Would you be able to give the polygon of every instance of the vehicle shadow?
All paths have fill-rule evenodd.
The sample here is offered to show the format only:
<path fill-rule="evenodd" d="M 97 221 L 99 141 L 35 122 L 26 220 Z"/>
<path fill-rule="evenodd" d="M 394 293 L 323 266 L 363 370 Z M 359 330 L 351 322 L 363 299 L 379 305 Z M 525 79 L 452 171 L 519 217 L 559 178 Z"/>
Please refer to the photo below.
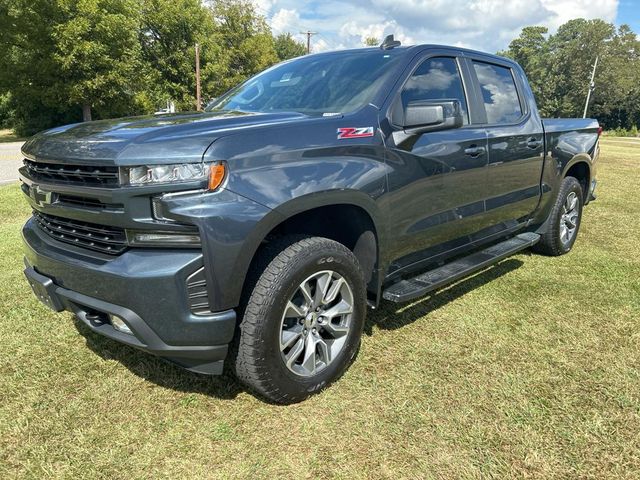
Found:
<path fill-rule="evenodd" d="M 450 287 L 446 287 L 436 291 L 430 295 L 418 300 L 408 308 L 403 309 L 404 304 L 398 304 L 387 301 L 382 301 L 379 309 L 368 314 L 364 329 L 365 335 L 372 335 L 374 326 L 386 330 L 392 330 L 401 328 L 437 310 L 477 288 L 521 267 L 524 263 L 520 260 L 511 258 L 501 262 L 473 276 L 466 278 Z"/>
<path fill-rule="evenodd" d="M 134 374 L 159 386 L 187 393 L 198 393 L 226 400 L 234 399 L 238 394 L 246 390 L 226 368 L 222 376 L 212 376 L 193 373 L 162 359 L 117 342 L 92 331 L 80 320 L 74 317 L 74 324 L 77 330 L 85 339 L 87 346 L 104 360 L 115 360 L 123 365 Z"/>
<path fill-rule="evenodd" d="M 240 393 L 247 390 L 239 383 L 228 369 L 220 376 L 210 376 L 193 373 L 175 365 L 95 333 L 81 321 L 74 317 L 74 324 L 78 332 L 85 338 L 87 346 L 103 359 L 118 361 L 134 374 L 159 386 L 187 393 L 198 393 L 226 400 L 233 399 Z M 438 291 L 403 310 L 401 305 L 383 301 L 378 310 L 368 313 L 364 331 L 366 335 L 372 335 L 374 326 L 387 330 L 402 328 L 457 299 L 476 288 L 519 268 L 524 262 L 514 259 L 508 259 L 450 287 Z"/>

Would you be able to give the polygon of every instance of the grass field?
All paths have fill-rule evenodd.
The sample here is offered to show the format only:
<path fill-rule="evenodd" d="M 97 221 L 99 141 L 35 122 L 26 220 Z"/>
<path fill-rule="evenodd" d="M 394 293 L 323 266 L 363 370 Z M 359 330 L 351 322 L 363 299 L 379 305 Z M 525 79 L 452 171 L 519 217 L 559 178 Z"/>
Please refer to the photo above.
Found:
<path fill-rule="evenodd" d="M 559 259 L 522 254 L 402 309 L 388 303 L 370 316 L 358 360 L 336 385 L 301 404 L 284 407 L 267 404 L 242 390 L 231 377 L 208 378 L 189 373 L 101 337 L 74 323 L 70 314 L 52 314 L 35 300 L 23 278 L 19 229 L 29 213 L 17 186 L 0 187 L 0 478 L 294 478 L 475 478 L 480 477 L 639 478 L 640 470 L 640 140 L 605 139 L 600 160 L 598 201 L 586 208 L 581 233 L 573 252 Z"/>

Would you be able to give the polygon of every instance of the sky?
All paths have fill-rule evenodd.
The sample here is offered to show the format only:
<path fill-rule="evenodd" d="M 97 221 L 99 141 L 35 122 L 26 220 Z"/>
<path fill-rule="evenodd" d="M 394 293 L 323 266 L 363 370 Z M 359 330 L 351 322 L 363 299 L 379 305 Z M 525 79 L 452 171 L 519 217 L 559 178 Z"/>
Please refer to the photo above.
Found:
<path fill-rule="evenodd" d="M 373 36 L 379 39 L 392 32 L 403 44 L 432 43 L 460 46 L 490 52 L 495 52 L 506 47 L 513 38 L 517 37 L 524 26 L 533 25 L 545 25 L 553 33 L 558 26 L 573 18 L 599 18 L 617 25 L 628 23 L 636 33 L 640 33 L 640 0 L 339 0 L 253 0 L 259 14 L 264 15 L 275 34 L 289 32 L 295 35 L 298 40 L 306 42 L 306 37 L 298 32 L 310 30 L 319 33 L 312 37 L 312 51 L 317 52 L 329 50 L 361 47 L 365 38 Z"/>

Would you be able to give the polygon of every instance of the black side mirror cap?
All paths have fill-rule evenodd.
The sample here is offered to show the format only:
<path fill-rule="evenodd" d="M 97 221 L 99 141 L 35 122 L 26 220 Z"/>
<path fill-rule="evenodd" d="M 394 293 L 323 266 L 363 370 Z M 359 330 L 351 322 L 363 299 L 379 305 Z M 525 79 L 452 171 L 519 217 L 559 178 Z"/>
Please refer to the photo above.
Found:
<path fill-rule="evenodd" d="M 401 121 L 394 121 L 395 124 L 403 128 L 406 134 L 413 135 L 434 131 L 457 128 L 461 127 L 464 122 L 460 101 L 456 100 L 438 100 L 436 101 L 415 101 L 408 104 L 402 113 L 402 117 Z"/>

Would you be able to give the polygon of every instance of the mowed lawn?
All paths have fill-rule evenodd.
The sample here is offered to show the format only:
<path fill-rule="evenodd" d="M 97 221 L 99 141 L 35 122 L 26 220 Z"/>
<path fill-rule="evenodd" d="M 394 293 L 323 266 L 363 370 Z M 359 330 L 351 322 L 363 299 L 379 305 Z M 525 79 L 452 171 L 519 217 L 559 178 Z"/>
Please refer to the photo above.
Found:
<path fill-rule="evenodd" d="M 212 378 L 195 375 L 103 338 L 76 324 L 70 314 L 53 314 L 35 300 L 23 278 L 19 229 L 30 213 L 16 185 L 0 188 L 0 478 L 377 478 L 475 478 L 479 477 L 640 478 L 640 140 L 603 139 L 597 202 L 586 208 L 579 239 L 573 252 L 557 259 L 523 253 L 411 305 L 383 304 L 380 310 L 370 314 L 359 358 L 342 379 L 326 391 L 298 405 L 272 406 L 244 391 L 231 377 Z"/>

